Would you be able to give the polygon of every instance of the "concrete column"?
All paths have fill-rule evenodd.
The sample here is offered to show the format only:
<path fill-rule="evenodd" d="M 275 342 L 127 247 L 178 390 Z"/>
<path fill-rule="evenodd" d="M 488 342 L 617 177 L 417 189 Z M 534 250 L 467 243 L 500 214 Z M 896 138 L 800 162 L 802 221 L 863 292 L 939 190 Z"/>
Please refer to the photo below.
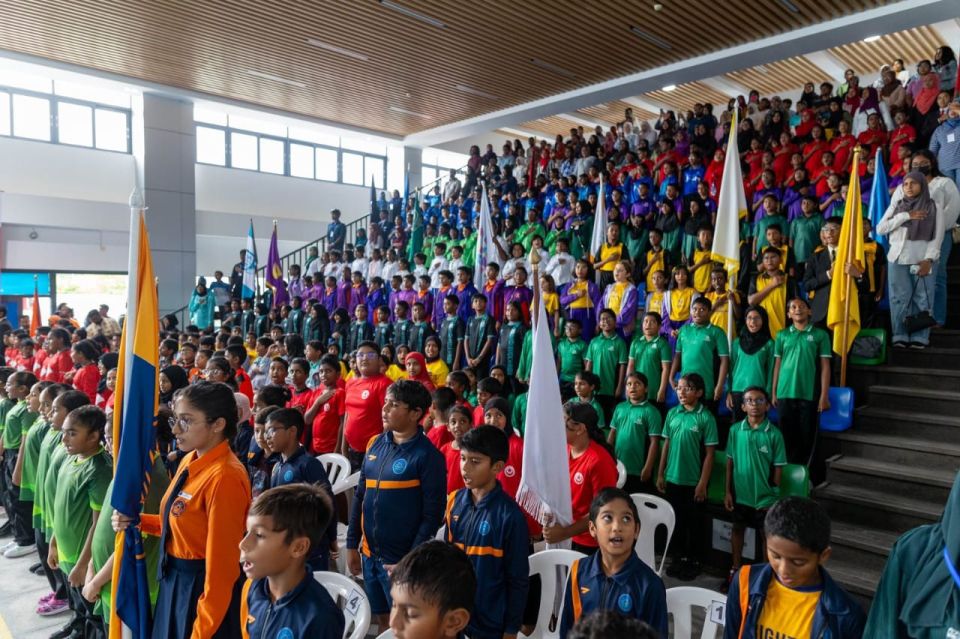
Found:
<path fill-rule="evenodd" d="M 403 151 L 403 162 L 404 170 L 408 172 L 410 187 L 412 191 L 421 184 L 422 170 L 422 148 L 418 147 L 404 146 Z"/>
<path fill-rule="evenodd" d="M 187 304 L 195 283 L 197 270 L 196 249 L 195 166 L 196 145 L 192 103 L 178 99 L 152 94 L 143 94 L 142 108 L 136 110 L 133 147 L 147 210 L 146 215 L 154 267 L 158 281 L 160 314 L 175 310 Z"/>

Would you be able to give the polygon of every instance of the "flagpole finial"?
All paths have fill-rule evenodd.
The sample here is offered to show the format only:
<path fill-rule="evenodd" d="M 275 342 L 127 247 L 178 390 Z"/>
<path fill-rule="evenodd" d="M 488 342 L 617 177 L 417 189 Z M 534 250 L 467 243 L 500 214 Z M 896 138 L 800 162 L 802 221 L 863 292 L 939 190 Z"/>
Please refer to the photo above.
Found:
<path fill-rule="evenodd" d="M 276 227 L 278 225 L 278 221 L 277 219 L 273 219 L 273 225 Z"/>
<path fill-rule="evenodd" d="M 530 263 L 535 269 L 540 263 L 542 258 L 538 250 L 535 247 L 531 249 L 530 256 Z"/>
<path fill-rule="evenodd" d="M 131 209 L 144 209 L 144 199 L 139 187 L 135 186 L 134 187 L 129 197 L 128 203 Z"/>

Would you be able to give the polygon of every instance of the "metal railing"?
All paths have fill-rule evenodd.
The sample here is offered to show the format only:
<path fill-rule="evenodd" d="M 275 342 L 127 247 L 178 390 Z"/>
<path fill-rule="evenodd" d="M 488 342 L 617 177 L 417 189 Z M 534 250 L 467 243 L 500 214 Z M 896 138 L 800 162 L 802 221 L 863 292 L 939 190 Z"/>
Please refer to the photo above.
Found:
<path fill-rule="evenodd" d="M 321 257 L 326 249 L 327 241 L 325 235 L 309 242 L 294 250 L 280 257 L 282 272 L 286 274 L 291 264 L 305 265 L 311 248 L 316 247 Z M 366 229 L 372 214 L 367 214 L 347 224 L 344 244 L 355 244 L 358 229 Z M 419 199 L 421 195 L 448 178 L 444 176 L 438 176 L 437 178 L 413 190 L 410 195 L 411 198 L 415 196 Z M 189 317 L 188 303 L 182 307 L 170 312 L 178 318 L 180 329 L 190 324 Z M 258 293 L 258 299 L 266 291 L 265 278 L 266 264 L 256 270 L 256 281 Z M 456 169 L 457 173 L 465 173 L 467 165 Z M 409 200 L 404 203 L 405 208 Z"/>

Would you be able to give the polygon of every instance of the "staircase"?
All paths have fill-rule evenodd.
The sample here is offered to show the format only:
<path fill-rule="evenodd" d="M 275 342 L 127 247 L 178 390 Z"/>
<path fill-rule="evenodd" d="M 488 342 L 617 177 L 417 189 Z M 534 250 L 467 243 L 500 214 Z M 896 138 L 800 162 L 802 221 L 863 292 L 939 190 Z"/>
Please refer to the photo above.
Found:
<path fill-rule="evenodd" d="M 851 430 L 838 433 L 821 433 L 821 450 L 826 456 L 826 479 L 814 489 L 814 497 L 826 507 L 834 523 L 832 538 L 833 554 L 828 566 L 832 576 L 867 608 L 873 596 L 892 545 L 901 534 L 915 527 L 939 520 L 960 464 L 960 331 L 957 327 L 960 323 L 960 268 L 955 250 L 949 269 L 949 328 L 931 332 L 931 346 L 924 350 L 891 349 L 886 366 L 850 366 L 847 381 L 854 387 L 858 405 Z"/>

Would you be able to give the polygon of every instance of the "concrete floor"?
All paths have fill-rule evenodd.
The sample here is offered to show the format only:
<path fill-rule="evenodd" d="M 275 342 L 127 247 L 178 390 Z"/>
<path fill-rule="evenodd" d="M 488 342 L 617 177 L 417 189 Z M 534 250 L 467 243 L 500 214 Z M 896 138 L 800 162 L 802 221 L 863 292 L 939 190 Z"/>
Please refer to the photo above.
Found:
<path fill-rule="evenodd" d="M 44 577 L 35 575 L 29 572 L 29 567 L 38 561 L 37 554 L 15 559 L 0 558 L 0 639 L 45 639 L 58 630 L 70 619 L 69 614 L 65 613 L 51 617 L 41 617 L 35 613 L 38 600 L 49 592 L 49 585 Z M 5 545 L 9 538 L 1 540 Z"/>

